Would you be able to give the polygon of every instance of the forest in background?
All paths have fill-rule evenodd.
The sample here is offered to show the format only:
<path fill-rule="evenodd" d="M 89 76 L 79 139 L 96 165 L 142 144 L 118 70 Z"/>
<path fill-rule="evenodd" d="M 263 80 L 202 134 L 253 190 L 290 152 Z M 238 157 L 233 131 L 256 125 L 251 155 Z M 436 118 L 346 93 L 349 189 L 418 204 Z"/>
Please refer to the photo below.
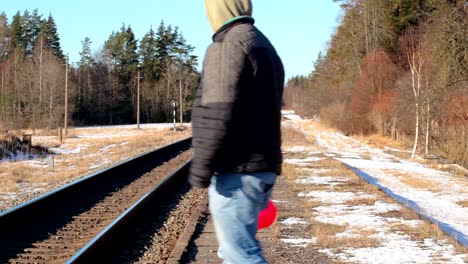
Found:
<path fill-rule="evenodd" d="M 151 27 L 141 40 L 136 39 L 131 26 L 123 24 L 120 29 L 111 33 L 100 50 L 93 52 L 91 48 L 92 40 L 86 37 L 82 42 L 82 49 L 79 63 L 70 65 L 61 47 L 56 24 L 52 15 L 45 17 L 36 10 L 31 12 L 27 10 L 15 15 L 9 20 L 5 13 L 0 13 L 0 128 L 7 129 L 30 128 L 56 128 L 64 125 L 65 101 L 65 87 L 68 86 L 68 120 L 70 125 L 98 125 L 128 124 L 136 122 L 138 72 L 140 72 L 141 123 L 172 121 L 173 113 L 172 100 L 182 101 L 182 114 L 186 119 L 190 114 L 190 107 L 198 84 L 197 57 L 192 54 L 194 48 L 189 45 L 178 28 L 161 22 L 156 30 Z"/>
<path fill-rule="evenodd" d="M 341 22 L 329 43 L 326 52 L 319 54 L 313 71 L 307 76 L 297 76 L 290 79 L 285 90 L 285 105 L 307 116 L 320 118 L 321 121 L 342 131 L 346 134 L 366 134 L 375 133 L 401 140 L 411 141 L 413 145 L 413 153 L 439 154 L 466 166 L 468 161 L 468 3 L 460 0 L 333 0 L 340 3 L 343 11 Z"/>
<path fill-rule="evenodd" d="M 441 154 L 464 165 L 468 164 L 468 22 L 468 4 L 460 0 L 333 0 L 340 3 L 343 11 L 340 23 L 330 41 L 326 52 L 319 54 L 312 72 L 307 76 L 297 76 L 290 79 L 285 90 L 285 104 L 308 117 L 319 117 L 321 121 L 348 134 L 364 134 L 377 133 L 397 139 L 414 142 L 414 152 Z M 70 125 L 106 125 L 136 123 L 138 70 L 141 75 L 141 123 L 172 121 L 172 101 L 182 99 L 183 118 L 188 121 L 191 105 L 200 76 L 196 68 L 198 58 L 192 55 L 193 47 L 187 43 L 179 29 L 161 22 L 156 30 L 151 27 L 141 40 L 136 39 L 131 26 L 125 24 L 111 34 L 99 50 L 91 51 L 92 39 L 83 39 L 80 61 L 68 67 L 68 75 L 66 79 L 67 59 L 62 49 L 53 15 L 45 17 L 36 10 L 19 12 L 10 19 L 4 13 L 0 13 L 0 129 L 34 128 L 55 128 L 64 124 L 65 85 L 68 80 L 68 120 Z"/>

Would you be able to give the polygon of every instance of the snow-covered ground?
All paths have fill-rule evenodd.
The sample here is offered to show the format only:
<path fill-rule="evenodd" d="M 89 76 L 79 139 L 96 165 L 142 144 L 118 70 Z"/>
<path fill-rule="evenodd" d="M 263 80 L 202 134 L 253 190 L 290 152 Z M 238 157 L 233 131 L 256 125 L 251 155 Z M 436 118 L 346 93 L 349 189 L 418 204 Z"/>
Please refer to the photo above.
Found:
<path fill-rule="evenodd" d="M 290 120 L 299 121 L 303 119 L 293 111 L 291 110 L 282 110 L 281 112 L 283 117 L 288 120 Z"/>
<path fill-rule="evenodd" d="M 78 127 L 74 128 L 78 130 L 81 129 L 110 129 L 114 128 L 125 129 L 129 129 L 136 128 L 137 124 L 132 124 L 130 125 L 125 125 L 105 126 L 96 126 Z M 149 124 L 140 124 L 140 128 L 143 129 L 162 129 L 171 128 L 175 125 L 172 123 L 153 123 Z M 192 123 L 183 123 L 184 126 L 190 127 Z M 180 125 L 180 123 L 176 123 L 176 127 Z"/>
<path fill-rule="evenodd" d="M 417 212 L 438 224 L 444 231 L 454 236 L 464 245 L 468 247 L 468 208 L 461 206 L 456 202 L 468 201 L 468 179 L 450 173 L 430 168 L 426 165 L 413 161 L 408 161 L 387 153 L 382 149 L 369 147 L 350 137 L 345 136 L 338 132 L 319 131 L 312 126 L 307 125 L 302 127 L 303 131 L 314 136 L 318 145 L 322 146 L 325 152 L 336 156 L 336 158 L 348 166 L 364 179 L 378 187 L 394 198 L 416 210 Z"/>
<path fill-rule="evenodd" d="M 67 144 L 64 145 L 56 148 L 49 148 L 49 149 L 52 153 L 62 155 L 79 154 L 83 150 L 90 146 L 90 144 L 79 144 L 75 146 L 71 147 Z"/>
<path fill-rule="evenodd" d="M 468 254 L 456 254 L 453 244 L 444 239 L 433 237 L 422 239 L 416 239 L 403 230 L 416 230 L 423 224 L 422 220 L 393 217 L 392 213 L 402 211 L 403 204 L 413 208 L 421 215 L 439 225 L 441 229 L 455 237 L 462 244 L 468 247 L 468 208 L 458 203 L 468 201 L 468 182 L 465 178 L 449 173 L 433 169 L 418 162 L 405 160 L 385 152 L 390 148 L 381 149 L 367 146 L 352 138 L 337 132 L 319 130 L 311 121 L 292 120 L 287 122 L 287 126 L 301 129 L 309 139 L 314 138 L 323 151 L 318 153 L 309 147 L 294 146 L 283 150 L 289 153 L 300 153 L 302 158 L 287 159 L 284 161 L 297 167 L 304 175 L 295 180 L 296 184 L 303 185 L 306 190 L 310 185 L 311 191 L 297 192 L 298 198 L 321 204 L 314 208 L 314 221 L 343 227 L 345 231 L 335 235 L 336 239 L 365 237 L 377 241 L 375 246 L 368 246 L 336 248 L 323 248 L 319 251 L 339 261 L 358 263 L 468 263 Z M 346 176 L 334 173 L 328 169 L 314 168 L 314 163 L 323 160 L 324 156 L 333 158 L 343 163 L 363 179 L 376 186 L 402 204 L 381 200 L 373 194 L 351 190 L 339 190 L 339 186 L 346 185 L 349 180 Z M 284 237 L 283 242 L 296 246 L 303 246 L 316 243 L 316 237 Z M 287 227 L 307 224 L 307 219 L 291 217 L 278 222 Z M 375 200 L 374 203 L 364 204 L 353 201 Z"/>

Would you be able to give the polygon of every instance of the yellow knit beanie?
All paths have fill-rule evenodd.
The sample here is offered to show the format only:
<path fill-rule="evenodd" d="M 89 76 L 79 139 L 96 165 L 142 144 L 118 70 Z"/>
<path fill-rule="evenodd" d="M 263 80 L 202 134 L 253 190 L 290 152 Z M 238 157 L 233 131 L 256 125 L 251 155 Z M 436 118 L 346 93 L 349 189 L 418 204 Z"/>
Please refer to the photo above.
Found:
<path fill-rule="evenodd" d="M 225 23 L 237 17 L 246 16 L 252 16 L 252 5 L 251 0 L 204 0 L 208 19 L 214 32 L 218 31 Z"/>

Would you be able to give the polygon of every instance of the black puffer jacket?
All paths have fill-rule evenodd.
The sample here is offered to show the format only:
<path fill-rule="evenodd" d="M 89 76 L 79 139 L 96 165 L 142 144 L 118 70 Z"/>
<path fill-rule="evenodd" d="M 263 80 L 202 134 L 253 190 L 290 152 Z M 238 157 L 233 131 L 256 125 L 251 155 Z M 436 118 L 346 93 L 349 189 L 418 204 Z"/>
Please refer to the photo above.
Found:
<path fill-rule="evenodd" d="M 280 126 L 282 98 L 284 81 L 284 70 L 280 59 L 271 43 L 253 24 L 253 19 L 245 18 L 222 27 L 214 36 L 214 42 L 208 49 L 204 60 L 201 83 L 194 104 L 192 115 L 194 158 L 191 165 L 189 182 L 193 185 L 199 187 L 207 187 L 214 173 L 245 172 L 270 172 L 281 173 L 282 156 L 281 151 L 281 137 Z"/>

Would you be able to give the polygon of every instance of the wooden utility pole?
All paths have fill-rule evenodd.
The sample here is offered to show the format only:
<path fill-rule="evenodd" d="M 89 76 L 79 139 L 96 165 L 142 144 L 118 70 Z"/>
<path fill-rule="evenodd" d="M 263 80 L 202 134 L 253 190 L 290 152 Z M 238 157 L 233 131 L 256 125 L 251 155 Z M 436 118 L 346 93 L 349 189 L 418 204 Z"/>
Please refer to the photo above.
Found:
<path fill-rule="evenodd" d="M 68 133 L 68 69 L 69 57 L 67 53 L 66 62 L 65 81 L 65 97 L 64 122 L 64 133 L 66 137 Z"/>
<path fill-rule="evenodd" d="M 183 126 L 183 110 L 182 93 L 182 82 L 183 81 L 179 80 L 179 102 L 180 110 L 179 108 L 180 114 L 180 125 Z"/>
<path fill-rule="evenodd" d="M 59 125 L 57 132 L 58 137 L 60 144 L 63 142 L 63 136 L 62 129 Z"/>
<path fill-rule="evenodd" d="M 137 78 L 136 76 L 137 80 L 137 129 L 140 129 L 140 79 L 142 79 L 142 77 L 140 77 L 140 72 L 138 69 Z"/>
<path fill-rule="evenodd" d="M 40 49 L 39 66 L 39 106 L 42 107 L 42 75 L 43 57 L 43 45 L 44 41 L 43 37 L 40 37 Z"/>

